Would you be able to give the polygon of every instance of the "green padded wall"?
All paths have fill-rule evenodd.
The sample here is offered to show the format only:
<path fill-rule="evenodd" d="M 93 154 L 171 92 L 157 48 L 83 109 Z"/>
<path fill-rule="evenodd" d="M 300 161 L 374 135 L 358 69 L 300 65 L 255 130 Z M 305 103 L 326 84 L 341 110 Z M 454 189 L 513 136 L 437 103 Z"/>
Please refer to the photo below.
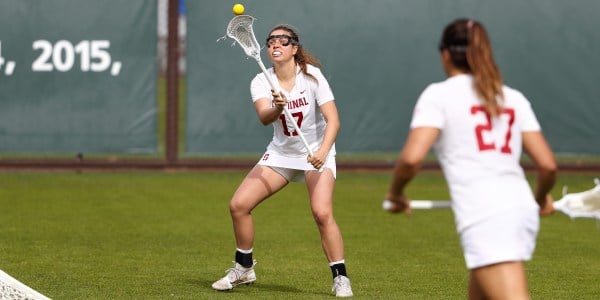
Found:
<path fill-rule="evenodd" d="M 2 0 L 0 4 L 0 56 L 0 153 L 62 154 L 67 153 L 152 153 L 157 151 L 157 100 L 156 93 L 157 1 L 137 0 L 120 1 L 72 0 L 41 1 L 37 0 Z"/>
<path fill-rule="evenodd" d="M 497 61 L 507 84 L 522 91 L 532 102 L 553 149 L 558 152 L 600 153 L 600 140 L 597 136 L 600 131 L 600 90 L 597 73 L 600 68 L 600 19 L 596 15 L 600 8 L 600 1 L 590 0 L 554 1 L 512 0 L 390 0 L 368 1 L 353 0 L 253 1 L 244 1 L 246 13 L 256 17 L 254 29 L 259 41 L 263 41 L 269 29 L 278 23 L 290 23 L 299 29 L 303 45 L 318 57 L 324 65 L 323 71 L 332 86 L 341 117 L 342 127 L 337 143 L 339 152 L 378 151 L 394 151 L 400 148 L 406 136 L 413 106 L 418 96 L 429 82 L 444 80 L 436 46 L 444 25 L 459 17 L 477 18 L 486 25 L 490 33 Z M 186 153 L 209 153 L 263 151 L 273 131 L 259 124 L 250 100 L 249 83 L 253 76 L 261 71 L 253 60 L 247 59 L 239 47 L 230 47 L 232 40 L 216 42 L 224 34 L 227 23 L 232 18 L 231 3 L 226 1 L 187 1 L 187 70 Z"/>

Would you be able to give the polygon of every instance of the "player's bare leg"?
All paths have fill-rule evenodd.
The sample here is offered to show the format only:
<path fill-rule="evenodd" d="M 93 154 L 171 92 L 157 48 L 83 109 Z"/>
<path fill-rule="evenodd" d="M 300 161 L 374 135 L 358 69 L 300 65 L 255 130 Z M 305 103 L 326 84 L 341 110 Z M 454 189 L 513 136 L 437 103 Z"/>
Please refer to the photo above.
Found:
<path fill-rule="evenodd" d="M 339 228 L 333 216 L 333 196 L 335 179 L 331 170 L 326 168 L 321 172 L 314 171 L 306 172 L 305 176 L 309 194 L 312 213 L 320 233 L 323 250 L 332 270 L 334 284 L 332 289 L 338 297 L 349 297 L 353 295 L 350 283 L 346 273 L 344 258 L 344 248 L 342 236 Z"/>
<path fill-rule="evenodd" d="M 254 236 L 254 226 L 251 212 L 256 206 L 271 195 L 279 190 L 287 184 L 287 180 L 278 173 L 268 167 L 256 165 L 249 173 L 242 182 L 234 194 L 230 202 L 230 212 L 232 218 L 237 247 L 235 260 L 232 268 L 228 269 L 225 276 L 212 284 L 213 289 L 221 291 L 230 290 L 238 285 L 253 283 L 256 279 L 254 268 L 256 261 L 252 259 L 252 251 Z"/>
<path fill-rule="evenodd" d="M 513 262 L 506 262 L 478 268 L 471 271 L 469 286 L 469 299 L 473 300 L 486 299 L 510 299 L 523 300 L 530 299 L 528 287 L 523 263 L 519 261 Z"/>
<path fill-rule="evenodd" d="M 328 261 L 338 261 L 344 259 L 343 241 L 341 233 L 333 215 L 333 196 L 335 180 L 330 169 L 325 168 L 322 172 L 311 171 L 306 173 L 306 182 L 308 189 L 312 214 L 317 225 L 321 236 L 322 246 Z"/>
<path fill-rule="evenodd" d="M 254 235 L 254 226 L 251 213 L 254 208 L 264 200 L 287 185 L 287 180 L 274 170 L 266 166 L 256 165 L 248 174 L 239 186 L 232 198 L 230 202 L 230 212 L 232 219 L 237 248 L 242 249 L 251 249 L 253 245 Z"/>

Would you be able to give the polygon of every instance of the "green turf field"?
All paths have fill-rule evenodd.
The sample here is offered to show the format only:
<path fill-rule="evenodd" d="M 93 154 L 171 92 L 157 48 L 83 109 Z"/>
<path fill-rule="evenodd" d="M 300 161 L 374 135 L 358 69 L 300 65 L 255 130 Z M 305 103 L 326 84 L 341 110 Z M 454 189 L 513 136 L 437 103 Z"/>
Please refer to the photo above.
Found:
<path fill-rule="evenodd" d="M 258 261 L 256 268 L 258 279 L 253 286 L 241 286 L 230 292 L 214 292 L 209 285 L 230 267 L 235 245 L 227 206 L 229 198 L 246 172 L 0 172 L 0 268 L 52 299 L 331 299 L 331 274 L 321 249 L 317 230 L 309 210 L 305 188 L 302 184 L 293 184 L 260 206 L 254 213 L 256 225 L 255 257 Z M 415 211 L 412 218 L 384 213 L 380 206 L 390 178 L 389 172 L 338 172 L 336 192 L 335 214 L 345 239 L 347 265 L 356 298 L 369 299 L 466 299 L 467 277 L 450 210 Z M 600 299 L 600 223 L 587 219 L 571 220 L 562 214 L 543 219 L 534 260 L 526 265 L 533 299 Z M 439 172 L 421 173 L 409 188 L 409 195 L 418 198 L 447 199 L 447 189 Z M 592 188 L 594 174 L 561 174 L 553 193 L 558 199 L 562 185 L 568 185 L 571 192 Z"/>

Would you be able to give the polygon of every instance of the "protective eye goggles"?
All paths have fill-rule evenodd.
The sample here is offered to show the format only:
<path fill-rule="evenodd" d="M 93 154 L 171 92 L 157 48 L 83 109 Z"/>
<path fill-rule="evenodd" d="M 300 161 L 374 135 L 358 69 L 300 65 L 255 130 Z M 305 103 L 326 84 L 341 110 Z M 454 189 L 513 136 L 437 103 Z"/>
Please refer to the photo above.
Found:
<path fill-rule="evenodd" d="M 275 45 L 276 41 L 280 41 L 278 42 L 283 46 L 287 46 L 291 44 L 296 45 L 298 44 L 298 41 L 292 37 L 288 35 L 270 35 L 266 40 L 266 45 L 269 47 Z"/>

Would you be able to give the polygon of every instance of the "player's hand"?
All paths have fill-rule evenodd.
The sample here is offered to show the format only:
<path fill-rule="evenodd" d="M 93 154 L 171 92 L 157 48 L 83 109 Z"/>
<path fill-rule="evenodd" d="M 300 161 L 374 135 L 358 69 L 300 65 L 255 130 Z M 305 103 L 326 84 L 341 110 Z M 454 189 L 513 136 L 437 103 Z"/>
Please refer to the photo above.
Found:
<path fill-rule="evenodd" d="M 412 214 L 412 209 L 410 206 L 410 199 L 404 195 L 393 195 L 389 193 L 388 193 L 385 198 L 393 203 L 393 206 L 387 209 L 386 210 L 391 213 L 403 213 L 407 215 L 407 216 L 411 216 Z"/>
<path fill-rule="evenodd" d="M 540 216 L 547 216 L 551 215 L 555 212 L 554 203 L 553 197 L 549 194 L 547 194 L 542 205 L 541 203 L 539 212 Z"/>
<path fill-rule="evenodd" d="M 286 96 L 281 92 L 278 93 L 273 90 L 271 90 L 272 95 L 273 99 L 273 103 L 274 107 L 281 111 L 283 110 L 287 102 Z"/>
<path fill-rule="evenodd" d="M 313 152 L 313 155 L 309 155 L 307 158 L 307 161 L 317 169 L 320 169 L 325 163 L 326 158 L 326 154 L 322 154 L 320 150 L 318 150 Z"/>

